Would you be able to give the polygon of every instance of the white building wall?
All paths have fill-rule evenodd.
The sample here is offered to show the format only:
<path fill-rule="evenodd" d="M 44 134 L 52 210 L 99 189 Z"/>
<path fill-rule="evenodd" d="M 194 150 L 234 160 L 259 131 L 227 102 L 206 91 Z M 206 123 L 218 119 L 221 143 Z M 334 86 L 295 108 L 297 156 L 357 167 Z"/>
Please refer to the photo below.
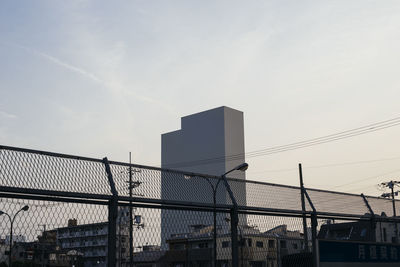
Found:
<path fill-rule="evenodd" d="M 183 117 L 181 121 L 181 130 L 170 132 L 162 135 L 162 168 L 174 169 L 219 176 L 236 166 L 244 162 L 244 133 L 243 112 L 227 107 L 221 107 Z M 188 179 L 182 176 L 172 176 L 163 172 L 161 184 L 161 199 L 212 203 L 212 189 L 207 182 L 196 179 Z M 200 215 L 162 210 L 162 245 L 171 234 L 189 232 L 189 224 L 212 224 L 212 213 Z M 246 204 L 246 196 L 245 183 L 233 187 L 232 189 L 237 196 L 238 203 L 242 205 Z M 220 183 L 216 201 L 221 204 L 230 203 L 228 194 L 224 188 L 224 184 Z M 218 220 L 218 224 L 226 228 L 228 224 L 224 219 L 227 215 L 220 214 Z M 236 178 L 245 179 L 245 173 L 237 171 L 231 175 Z M 224 158 L 232 155 L 241 155 L 233 161 Z M 242 217 L 242 222 L 246 217 Z"/>

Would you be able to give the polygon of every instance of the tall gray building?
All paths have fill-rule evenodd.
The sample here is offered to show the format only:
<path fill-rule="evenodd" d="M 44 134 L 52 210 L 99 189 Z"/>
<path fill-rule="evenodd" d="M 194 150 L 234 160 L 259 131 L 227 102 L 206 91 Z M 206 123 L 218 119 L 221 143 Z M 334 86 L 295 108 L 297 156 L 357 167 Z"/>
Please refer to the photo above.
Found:
<path fill-rule="evenodd" d="M 162 168 L 173 169 L 219 176 L 244 162 L 244 133 L 243 112 L 224 106 L 180 118 L 181 120 L 181 129 L 176 131 L 162 134 Z M 210 184 L 203 179 L 195 177 L 174 176 L 168 173 L 163 173 L 161 184 L 161 199 L 212 203 L 212 190 Z M 174 234 L 189 232 L 190 225 L 205 224 L 212 224 L 212 214 L 197 214 L 163 210 L 161 220 L 161 236 L 163 247 L 168 239 Z M 232 189 L 235 194 L 240 205 L 245 205 L 246 199 L 245 183 L 236 183 Z M 223 204 L 230 203 L 229 196 L 225 189 L 224 184 L 220 183 L 217 193 L 217 203 Z M 221 227 L 227 227 L 228 223 L 223 219 L 227 216 L 219 213 L 217 223 Z M 245 180 L 245 172 L 236 171 L 231 173 L 233 177 Z M 241 221 L 245 220 L 245 217 L 241 217 Z M 234 158 L 230 157 L 235 154 Z"/>

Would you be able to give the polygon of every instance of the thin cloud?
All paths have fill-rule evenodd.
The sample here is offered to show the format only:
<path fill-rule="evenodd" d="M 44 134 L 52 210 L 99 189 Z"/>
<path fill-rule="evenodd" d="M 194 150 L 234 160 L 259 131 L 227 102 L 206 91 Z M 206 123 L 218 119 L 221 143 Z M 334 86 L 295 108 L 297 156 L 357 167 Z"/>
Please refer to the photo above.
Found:
<path fill-rule="evenodd" d="M 86 77 L 97 83 L 104 84 L 104 81 L 103 81 L 94 74 L 87 71 L 79 67 L 72 65 L 61 60 L 55 57 L 45 53 L 39 51 L 29 47 L 24 46 L 17 44 L 13 44 L 13 46 L 23 49 L 33 54 L 38 55 L 46 59 L 55 64 L 65 68 L 73 72 L 77 73 Z"/>
<path fill-rule="evenodd" d="M 113 93 L 115 89 L 112 83 L 106 81 L 101 79 L 94 74 L 86 70 L 76 66 L 67 63 L 60 59 L 43 52 L 37 50 L 32 48 L 17 44 L 13 43 L 8 43 L 0 42 L 2 43 L 11 46 L 19 48 L 29 52 L 32 54 L 42 57 L 55 64 L 85 77 L 95 82 L 100 84 L 106 88 L 110 89 Z M 145 95 L 140 95 L 133 92 L 124 88 L 118 88 L 117 92 L 118 91 L 122 91 L 131 95 L 140 101 L 152 104 L 158 106 L 163 109 L 169 112 L 174 114 L 176 113 L 172 107 L 167 105 L 156 99 L 149 97 Z"/>

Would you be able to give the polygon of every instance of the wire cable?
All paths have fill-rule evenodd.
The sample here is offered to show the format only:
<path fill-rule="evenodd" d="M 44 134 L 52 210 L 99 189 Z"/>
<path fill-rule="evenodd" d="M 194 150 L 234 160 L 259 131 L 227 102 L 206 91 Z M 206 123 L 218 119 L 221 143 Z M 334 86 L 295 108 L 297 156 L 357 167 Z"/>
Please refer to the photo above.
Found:
<path fill-rule="evenodd" d="M 343 166 L 370 163 L 388 161 L 396 160 L 400 159 L 400 157 L 395 157 L 391 158 L 385 158 L 369 160 L 357 161 L 350 162 L 334 163 L 321 165 L 307 166 L 305 165 L 307 164 L 303 164 L 303 169 L 313 169 L 331 167 Z M 251 174 L 252 174 L 272 172 L 281 172 L 298 171 L 298 168 L 289 168 L 285 169 L 265 170 L 253 172 L 245 172 Z"/>
<path fill-rule="evenodd" d="M 234 154 L 234 155 L 205 159 L 167 164 L 163 167 L 171 168 L 182 167 L 187 167 L 199 165 L 203 165 L 213 163 L 242 159 L 246 156 L 248 158 L 264 156 L 272 154 L 284 152 L 322 144 L 326 143 L 340 140 L 373 132 L 381 130 L 400 125 L 400 116 L 392 119 L 383 121 L 352 129 L 320 137 L 298 142 L 287 144 L 288 145 L 275 146 L 268 148 L 245 153 Z"/>

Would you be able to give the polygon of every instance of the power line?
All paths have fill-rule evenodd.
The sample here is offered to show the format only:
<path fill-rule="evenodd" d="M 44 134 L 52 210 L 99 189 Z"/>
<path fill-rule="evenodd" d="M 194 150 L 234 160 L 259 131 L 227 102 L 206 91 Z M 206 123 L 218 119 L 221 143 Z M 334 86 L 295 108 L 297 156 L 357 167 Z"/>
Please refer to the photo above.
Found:
<path fill-rule="evenodd" d="M 381 174 L 372 176 L 365 178 L 357 180 L 347 183 L 339 185 L 334 186 L 329 189 L 331 189 L 340 187 L 347 186 L 351 184 L 353 184 L 361 182 L 368 180 L 376 179 L 380 177 L 381 176 L 387 175 L 399 172 L 400 170 L 400 169 L 397 169 L 395 170 Z"/>
<path fill-rule="evenodd" d="M 184 162 L 180 162 L 168 164 L 164 167 L 172 168 L 181 167 L 188 167 L 197 165 L 201 165 L 220 162 L 227 161 L 242 159 L 246 156 L 248 158 L 257 157 L 294 150 L 317 145 L 327 143 L 344 139 L 377 131 L 400 125 L 400 116 L 392 119 L 383 121 L 352 129 L 320 137 L 298 142 L 292 143 L 286 145 L 276 146 L 271 147 L 246 153 L 241 153 L 228 156 L 218 157 Z"/>
<path fill-rule="evenodd" d="M 331 167 L 341 166 L 352 165 L 369 163 L 387 161 L 395 160 L 400 159 L 400 157 L 394 157 L 392 158 L 386 158 L 370 160 L 358 161 L 349 162 L 335 163 L 321 165 L 307 166 L 303 167 L 303 169 L 313 169 Z M 294 171 L 298 171 L 298 168 L 289 168 L 285 169 L 265 170 L 262 171 L 250 172 L 247 173 L 254 174 L 258 173 L 275 172 L 283 172 Z"/>

